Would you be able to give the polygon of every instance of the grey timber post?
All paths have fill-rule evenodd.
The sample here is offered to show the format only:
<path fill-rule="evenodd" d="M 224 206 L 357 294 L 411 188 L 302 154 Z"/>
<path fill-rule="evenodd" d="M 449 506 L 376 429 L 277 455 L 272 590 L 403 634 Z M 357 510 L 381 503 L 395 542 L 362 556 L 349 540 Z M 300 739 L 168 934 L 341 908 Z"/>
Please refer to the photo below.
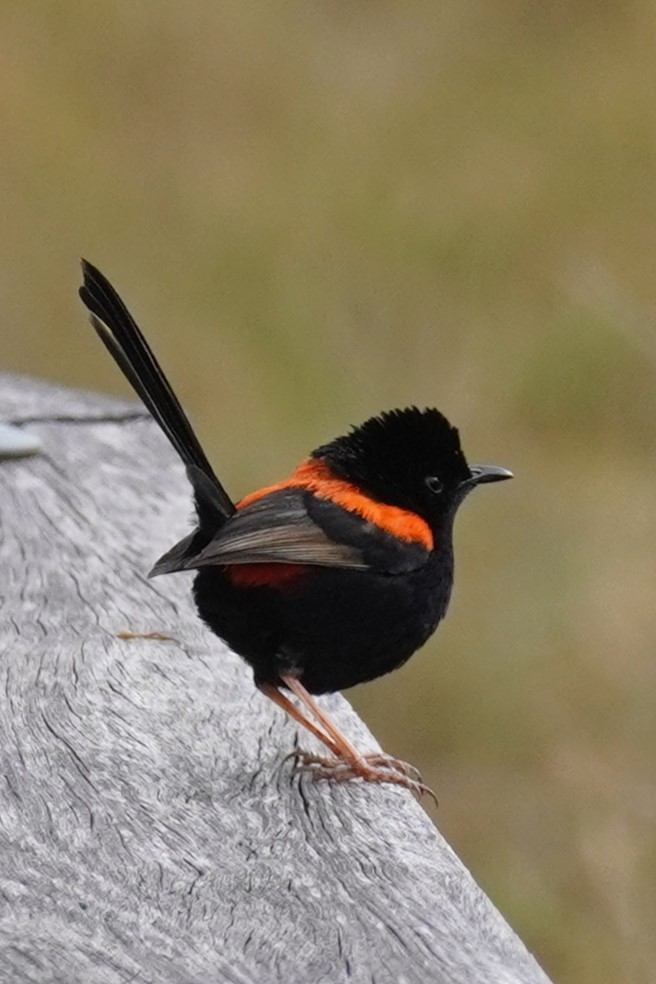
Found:
<path fill-rule="evenodd" d="M 33 456 L 0 458 L 0 980 L 4 984 L 220 984 L 361 984 L 545 984 L 547 978 L 408 791 L 354 782 L 338 785 L 295 774 L 284 754 L 309 739 L 254 689 L 248 668 L 205 629 L 194 612 L 187 574 L 149 581 L 144 575 L 155 557 L 185 533 L 192 503 L 182 468 L 156 427 L 136 405 L 0 374 L 0 420 L 24 430 Z M 342 696 L 324 698 L 341 726 L 365 749 L 378 746 Z M 120 638 L 128 632 L 158 634 L 152 638 Z"/>

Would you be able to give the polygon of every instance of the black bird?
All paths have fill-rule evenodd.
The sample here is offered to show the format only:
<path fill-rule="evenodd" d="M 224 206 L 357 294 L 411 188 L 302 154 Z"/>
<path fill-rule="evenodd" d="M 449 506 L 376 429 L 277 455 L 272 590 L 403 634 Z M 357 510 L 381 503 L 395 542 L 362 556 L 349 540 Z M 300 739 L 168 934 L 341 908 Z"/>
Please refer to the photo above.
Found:
<path fill-rule="evenodd" d="M 475 486 L 513 477 L 506 468 L 468 465 L 461 448 L 458 432 L 438 410 L 410 408 L 381 413 L 317 449 L 287 479 L 233 502 L 216 476 L 174 392 L 130 313 L 108 280 L 90 264 L 82 260 L 84 283 L 79 291 L 96 332 L 184 462 L 194 495 L 198 526 L 157 561 L 150 576 L 195 569 L 193 591 L 198 613 L 207 625 L 252 667 L 256 686 L 320 740 L 329 749 L 330 756 L 297 755 L 315 776 L 397 783 L 418 792 L 426 791 L 413 767 L 385 755 L 361 755 L 335 725 L 312 696 L 344 689 L 380 676 L 402 665 L 433 633 L 447 610 L 453 582 L 452 527 L 458 506 Z M 295 695 L 304 709 L 290 701 L 287 691 Z"/>

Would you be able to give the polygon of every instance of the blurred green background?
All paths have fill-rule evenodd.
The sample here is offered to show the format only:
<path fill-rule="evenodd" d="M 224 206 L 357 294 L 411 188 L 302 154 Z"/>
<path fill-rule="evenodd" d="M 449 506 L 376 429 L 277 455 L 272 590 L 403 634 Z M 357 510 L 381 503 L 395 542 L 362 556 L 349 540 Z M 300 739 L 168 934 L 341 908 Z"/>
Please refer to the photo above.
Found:
<path fill-rule="evenodd" d="M 548 971 L 563 984 L 654 982 L 656 955 L 655 717 L 656 363 L 656 6 L 652 3 L 486 3 L 469 0 L 266 2 L 33 0 L 0 5 L 0 207 L 1 365 L 74 385 L 126 394 L 126 386 L 87 326 L 76 293 L 80 253 L 111 277 L 140 318 L 233 495 L 282 477 L 314 446 L 384 407 L 435 404 L 457 422 L 470 460 L 509 465 L 517 479 L 473 496 L 457 522 L 457 587 L 449 617 L 435 639 L 400 672 L 349 694 L 386 749 L 418 764 L 440 797 L 439 826 Z"/>

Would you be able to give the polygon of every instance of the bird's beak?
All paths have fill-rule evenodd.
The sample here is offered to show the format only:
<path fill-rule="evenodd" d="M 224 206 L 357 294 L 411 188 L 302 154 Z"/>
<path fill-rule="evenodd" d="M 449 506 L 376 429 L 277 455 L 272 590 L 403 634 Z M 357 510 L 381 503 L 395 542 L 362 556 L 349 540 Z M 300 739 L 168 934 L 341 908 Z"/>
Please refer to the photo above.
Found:
<path fill-rule="evenodd" d="M 495 466 L 477 465 L 471 467 L 471 477 L 462 483 L 464 486 L 473 487 L 481 484 L 495 482 L 513 478 L 513 473 L 504 467 Z"/>

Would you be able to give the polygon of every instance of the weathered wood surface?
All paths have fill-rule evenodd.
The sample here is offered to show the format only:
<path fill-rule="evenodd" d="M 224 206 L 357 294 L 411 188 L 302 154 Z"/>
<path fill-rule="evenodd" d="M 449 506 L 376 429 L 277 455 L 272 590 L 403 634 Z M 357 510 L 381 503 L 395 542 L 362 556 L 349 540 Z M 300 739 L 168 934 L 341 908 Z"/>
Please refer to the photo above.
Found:
<path fill-rule="evenodd" d="M 0 461 L 0 981 L 75 984 L 162 984 L 372 982 L 379 984 L 546 984 L 546 977 L 441 837 L 419 805 L 402 789 L 319 782 L 295 776 L 284 757 L 297 741 L 308 744 L 281 712 L 254 690 L 248 668 L 203 627 L 193 612 L 186 574 L 148 581 L 144 574 L 154 559 L 185 531 L 191 500 L 181 468 L 156 428 L 135 405 L 0 375 L 0 420 L 29 423 L 45 448 L 39 457 Z M 344 699 L 336 695 L 325 701 L 345 730 L 365 748 L 377 746 Z M 124 630 L 162 632 L 174 641 L 117 639 Z"/>

